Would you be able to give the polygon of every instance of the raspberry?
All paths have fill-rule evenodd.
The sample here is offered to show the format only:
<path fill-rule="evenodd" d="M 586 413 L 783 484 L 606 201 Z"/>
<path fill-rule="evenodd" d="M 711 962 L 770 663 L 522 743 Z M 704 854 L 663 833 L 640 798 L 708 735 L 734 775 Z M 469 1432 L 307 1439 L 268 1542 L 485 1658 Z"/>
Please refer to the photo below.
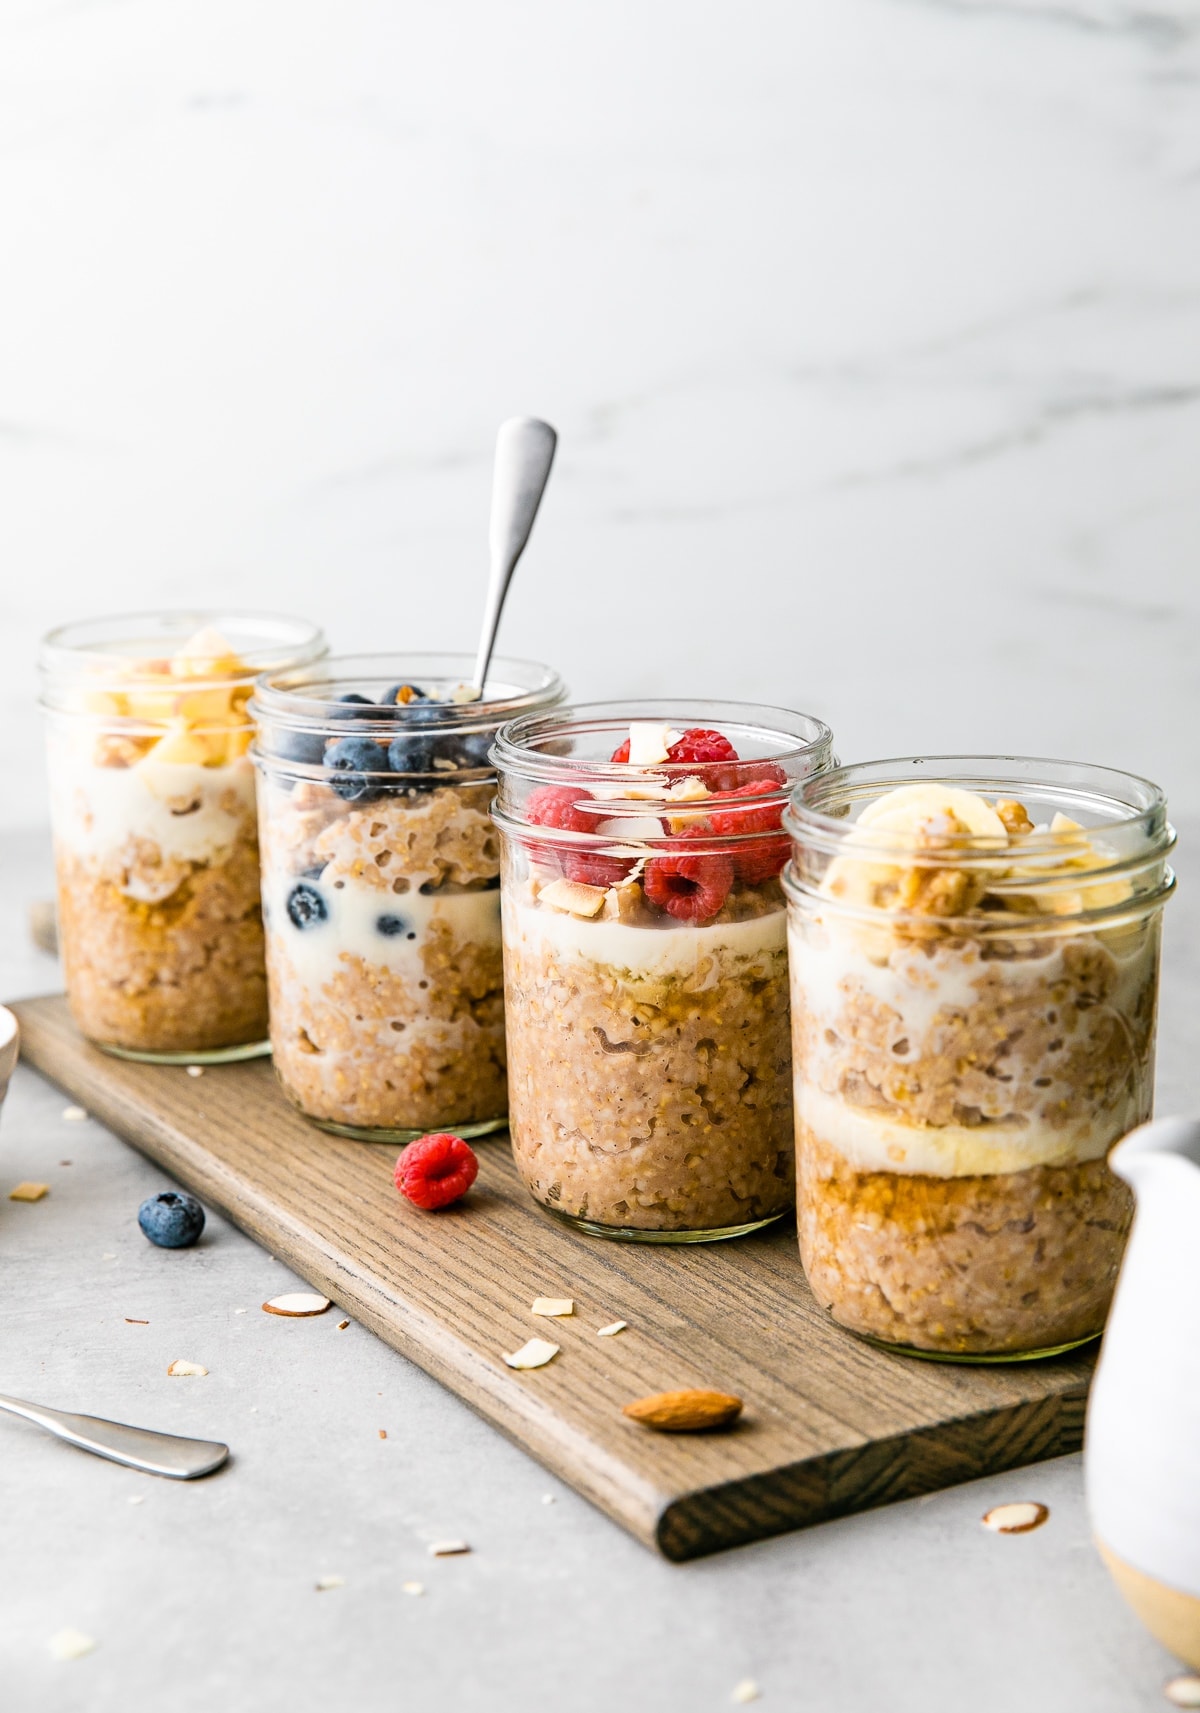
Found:
<path fill-rule="evenodd" d="M 626 739 L 612 754 L 610 760 L 614 763 L 628 763 L 630 756 L 630 740 Z"/>
<path fill-rule="evenodd" d="M 478 1173 L 478 1158 L 464 1140 L 450 1134 L 429 1134 L 407 1145 L 398 1156 L 394 1172 L 395 1186 L 405 1198 L 424 1210 L 437 1210 L 458 1201 L 472 1185 Z"/>
<path fill-rule="evenodd" d="M 568 879 L 585 884 L 607 888 L 618 885 L 625 879 L 632 865 L 628 860 L 589 851 L 576 850 L 564 851 L 557 852 L 564 876 Z"/>
<path fill-rule="evenodd" d="M 701 728 L 690 728 L 684 732 L 679 740 L 669 748 L 667 760 L 674 763 L 697 764 L 738 760 L 737 752 L 730 742 L 718 731 Z"/>
<path fill-rule="evenodd" d="M 576 807 L 581 791 L 570 787 L 536 787 L 525 801 L 525 815 L 529 822 L 563 830 L 581 832 L 590 831 L 595 822 L 595 817 Z"/>
<path fill-rule="evenodd" d="M 775 839 L 758 839 L 735 852 L 732 858 L 737 876 L 748 883 L 761 883 L 778 875 L 786 864 L 791 850 L 786 836 Z M 778 804 L 746 805 L 735 808 L 710 810 L 710 821 L 714 832 L 722 836 L 735 836 L 770 832 L 782 826 L 782 807 Z M 751 781 L 733 790 L 720 793 L 712 801 L 727 801 L 732 798 L 747 799 L 773 793 L 776 787 L 771 781 L 760 779 Z"/>
<path fill-rule="evenodd" d="M 720 911 L 732 887 L 734 876 L 734 863 L 725 854 L 704 854 L 688 855 L 677 849 L 673 854 L 651 859 L 646 866 L 643 883 L 646 896 L 653 904 L 680 920 L 700 923 L 710 920 Z M 712 836 L 706 828 L 696 827 L 678 835 L 678 842 L 691 838 L 703 839 Z"/>

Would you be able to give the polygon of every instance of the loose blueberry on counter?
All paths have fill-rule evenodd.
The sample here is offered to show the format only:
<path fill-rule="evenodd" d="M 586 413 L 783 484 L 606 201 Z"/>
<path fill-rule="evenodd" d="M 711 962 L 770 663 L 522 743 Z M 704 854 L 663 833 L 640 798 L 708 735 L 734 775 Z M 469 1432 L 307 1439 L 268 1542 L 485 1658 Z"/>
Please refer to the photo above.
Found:
<path fill-rule="evenodd" d="M 382 746 L 365 737 L 349 737 L 338 740 L 327 747 L 324 757 L 325 765 L 334 776 L 328 782 L 338 797 L 349 802 L 368 801 L 381 794 L 384 787 L 380 781 L 369 776 L 388 771 L 390 766 L 389 755 Z"/>
<path fill-rule="evenodd" d="M 377 918 L 375 926 L 378 933 L 386 937 L 396 937 L 408 931 L 408 924 L 403 917 L 393 914 L 383 914 Z"/>
<path fill-rule="evenodd" d="M 163 1248 L 181 1248 L 193 1246 L 201 1234 L 205 1224 L 205 1213 L 199 1202 L 187 1193 L 168 1191 L 146 1199 L 139 1208 L 137 1218 L 141 1230 L 151 1243 Z"/>
<path fill-rule="evenodd" d="M 322 893 L 313 884 L 301 881 L 294 886 L 288 896 L 286 907 L 288 916 L 294 926 L 302 931 L 328 919 L 328 906 Z"/>

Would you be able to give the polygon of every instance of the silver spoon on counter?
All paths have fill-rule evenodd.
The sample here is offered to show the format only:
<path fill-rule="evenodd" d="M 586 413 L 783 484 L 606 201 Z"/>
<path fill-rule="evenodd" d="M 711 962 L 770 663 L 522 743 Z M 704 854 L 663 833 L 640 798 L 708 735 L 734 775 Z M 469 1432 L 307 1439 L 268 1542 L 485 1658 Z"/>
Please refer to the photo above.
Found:
<path fill-rule="evenodd" d="M 157 1475 L 181 1479 L 193 1479 L 215 1471 L 226 1462 L 230 1451 L 224 1443 L 185 1438 L 85 1415 L 58 1411 L 0 1394 L 0 1409 L 32 1422 L 66 1442 L 104 1458 Z"/>
<path fill-rule="evenodd" d="M 505 599 L 517 563 L 527 543 L 551 469 L 557 441 L 556 431 L 548 424 L 532 417 L 517 417 L 503 423 L 498 432 L 494 468 L 489 538 L 491 566 L 484 616 L 473 681 L 477 699 L 482 696 Z"/>

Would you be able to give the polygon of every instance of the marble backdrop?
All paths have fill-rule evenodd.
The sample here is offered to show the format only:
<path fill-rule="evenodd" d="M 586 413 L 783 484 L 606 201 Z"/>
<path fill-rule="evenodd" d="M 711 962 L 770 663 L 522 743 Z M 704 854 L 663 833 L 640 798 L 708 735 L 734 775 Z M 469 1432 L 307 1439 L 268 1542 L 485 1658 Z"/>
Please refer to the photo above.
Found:
<path fill-rule="evenodd" d="M 1158 776 L 1182 813 L 1200 808 L 1200 4 L 1157 0 L 231 0 L 0 0 L 0 818 L 10 826 L 44 817 L 32 654 L 52 621 L 142 605 L 232 601 L 319 616 L 338 646 L 471 647 L 483 582 L 492 434 L 501 417 L 530 410 L 559 426 L 561 458 L 504 626 L 508 648 L 556 662 L 580 694 L 718 693 L 805 707 L 832 721 L 845 757 L 966 748 L 1063 754 Z"/>

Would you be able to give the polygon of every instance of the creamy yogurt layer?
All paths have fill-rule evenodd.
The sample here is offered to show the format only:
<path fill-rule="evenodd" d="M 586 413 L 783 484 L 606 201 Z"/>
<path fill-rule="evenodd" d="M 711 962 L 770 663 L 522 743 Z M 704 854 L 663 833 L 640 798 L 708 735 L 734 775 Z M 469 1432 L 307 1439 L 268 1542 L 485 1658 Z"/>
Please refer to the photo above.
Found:
<path fill-rule="evenodd" d="M 308 883 L 289 875 L 268 877 L 263 899 L 271 937 L 277 936 L 298 979 L 318 993 L 344 964 L 359 957 L 366 965 L 400 975 L 415 986 L 425 975 L 423 954 L 437 928 L 446 926 L 455 945 L 500 946 L 500 892 L 494 889 L 428 894 L 415 890 L 398 896 L 350 876 Z M 305 902 L 295 903 L 298 888 L 316 895 L 325 913 L 305 921 Z"/>
<path fill-rule="evenodd" d="M 717 985 L 723 977 L 722 959 L 734 958 L 748 965 L 761 959 L 765 976 L 771 957 L 786 946 L 786 914 L 783 908 L 745 921 L 664 927 L 642 927 L 611 920 L 584 920 L 560 911 L 512 902 L 506 904 L 507 931 L 532 949 L 548 943 L 559 957 L 589 962 L 635 980 L 684 980 L 699 992 Z"/>
<path fill-rule="evenodd" d="M 58 841 L 79 854 L 102 860 L 120 853 L 131 839 L 145 840 L 157 847 L 165 859 L 206 864 L 224 860 L 245 832 L 247 818 L 253 818 L 255 799 L 254 769 L 247 756 L 217 767 L 154 761 L 152 754 L 133 767 L 102 767 L 81 763 L 55 770 L 55 822 Z"/>

